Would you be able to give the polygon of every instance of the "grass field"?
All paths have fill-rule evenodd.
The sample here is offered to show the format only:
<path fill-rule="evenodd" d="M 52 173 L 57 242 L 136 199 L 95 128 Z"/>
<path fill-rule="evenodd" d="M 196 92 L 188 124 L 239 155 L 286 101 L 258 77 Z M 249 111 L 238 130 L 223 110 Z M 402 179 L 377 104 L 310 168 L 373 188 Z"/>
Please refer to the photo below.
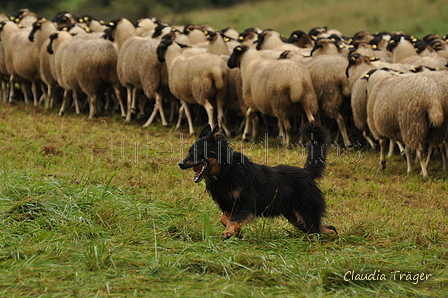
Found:
<path fill-rule="evenodd" d="M 442 35 L 448 34 L 448 24 L 445 20 L 448 13 L 448 7 L 443 0 L 397 0 L 393 1 L 385 0 L 368 1 L 364 0 L 341 0 L 337 1 L 325 0 L 310 1 L 300 0 L 278 0 L 274 1 L 251 1 L 225 9 L 205 9 L 179 14 L 159 14 L 155 12 L 156 16 L 173 24 L 208 24 L 219 30 L 230 26 L 240 32 L 250 27 L 258 27 L 262 29 L 274 29 L 288 37 L 292 31 L 299 30 L 307 31 L 315 27 L 328 26 L 329 29 L 337 29 L 346 36 L 351 36 L 360 30 L 366 30 L 372 33 L 386 31 L 402 30 L 408 34 L 412 34 L 420 38 L 430 33 Z"/>
<path fill-rule="evenodd" d="M 420 177 L 417 165 L 411 175 L 405 177 L 406 166 L 399 156 L 392 156 L 385 171 L 378 171 L 378 153 L 367 150 L 339 148 L 331 151 L 326 177 L 319 183 L 327 198 L 328 210 L 326 222 L 337 226 L 340 235 L 319 238 L 302 234 L 281 218 L 273 220 L 259 219 L 243 227 L 244 238 L 221 241 L 220 212 L 205 191 L 205 184 L 193 184 L 193 171 L 180 171 L 177 165 L 194 139 L 186 134 L 157 125 L 144 129 L 136 121 L 126 125 L 119 116 L 100 117 L 92 121 L 86 121 L 86 115 L 58 117 L 56 112 L 19 103 L 15 105 L 0 104 L 0 277 L 0 297 L 11 297 L 301 297 L 446 297 L 448 293 L 448 229 L 447 172 L 441 172 L 441 163 L 436 161 L 430 165 L 430 178 Z M 268 138 L 269 146 L 241 144 L 236 137 L 233 141 L 235 149 L 242 149 L 256 161 L 274 165 L 278 163 L 303 163 L 301 150 L 278 150 L 274 138 Z"/>

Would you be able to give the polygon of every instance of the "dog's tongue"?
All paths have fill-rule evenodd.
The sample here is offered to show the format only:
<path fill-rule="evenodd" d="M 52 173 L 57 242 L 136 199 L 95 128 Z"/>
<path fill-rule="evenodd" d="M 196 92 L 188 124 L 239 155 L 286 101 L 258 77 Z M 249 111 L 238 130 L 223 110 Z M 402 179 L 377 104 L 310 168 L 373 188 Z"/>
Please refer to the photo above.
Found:
<path fill-rule="evenodd" d="M 195 172 L 196 173 L 193 179 L 196 183 L 200 182 L 202 180 L 203 176 L 201 176 L 203 172 L 204 168 L 205 170 L 206 165 L 207 164 L 203 163 L 198 165 L 194 167 L 193 168 L 193 169 Z"/>
<path fill-rule="evenodd" d="M 203 164 L 200 164 L 194 167 L 193 166 L 193 170 L 197 173 L 195 174 L 198 175 L 201 173 L 203 166 Z"/>

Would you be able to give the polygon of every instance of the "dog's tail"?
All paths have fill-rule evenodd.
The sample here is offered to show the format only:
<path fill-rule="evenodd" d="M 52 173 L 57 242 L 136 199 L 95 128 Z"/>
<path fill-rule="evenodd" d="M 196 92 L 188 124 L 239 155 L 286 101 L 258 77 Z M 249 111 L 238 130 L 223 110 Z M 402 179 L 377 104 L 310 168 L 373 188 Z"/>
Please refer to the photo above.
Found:
<path fill-rule="evenodd" d="M 308 149 L 308 154 L 306 162 L 304 168 L 310 172 L 312 178 L 314 179 L 323 177 L 326 165 L 327 149 L 327 145 L 329 145 L 329 135 L 327 131 L 320 125 L 314 122 L 306 124 L 301 127 L 300 134 L 309 138 L 310 142 L 307 147 Z"/>

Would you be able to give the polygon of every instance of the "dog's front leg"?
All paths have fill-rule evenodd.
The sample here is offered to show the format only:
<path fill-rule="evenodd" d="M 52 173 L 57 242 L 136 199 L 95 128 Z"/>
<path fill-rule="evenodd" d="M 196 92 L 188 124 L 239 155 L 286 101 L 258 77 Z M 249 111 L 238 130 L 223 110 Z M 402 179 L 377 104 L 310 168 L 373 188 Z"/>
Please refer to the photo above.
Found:
<path fill-rule="evenodd" d="M 236 219 L 232 217 L 230 213 L 224 211 L 221 221 L 226 228 L 224 232 L 222 233 L 221 237 L 222 241 L 230 238 L 234 235 L 239 238 L 242 238 L 241 226 L 246 222 L 251 220 L 254 216 L 250 215 L 242 219 Z"/>

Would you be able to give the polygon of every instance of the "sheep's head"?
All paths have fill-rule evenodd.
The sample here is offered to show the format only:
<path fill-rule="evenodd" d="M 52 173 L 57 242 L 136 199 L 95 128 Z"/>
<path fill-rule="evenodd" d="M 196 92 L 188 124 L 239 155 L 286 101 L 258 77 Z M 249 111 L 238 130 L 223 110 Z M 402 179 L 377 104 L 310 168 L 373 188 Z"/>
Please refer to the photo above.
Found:
<path fill-rule="evenodd" d="M 371 64 L 372 61 L 376 61 L 380 59 L 373 57 L 362 56 L 361 54 L 357 53 L 351 53 L 350 55 L 349 53 L 348 59 L 349 63 L 346 69 L 346 76 L 349 77 L 349 69 L 354 66 L 356 65 L 360 65 L 364 63 L 367 64 Z"/>
<path fill-rule="evenodd" d="M 32 28 L 28 37 L 28 38 L 32 43 L 34 40 L 34 36 L 35 32 L 41 28 L 41 22 L 39 21 L 37 21 L 33 23 Z"/>
<path fill-rule="evenodd" d="M 49 37 L 50 41 L 47 47 L 47 52 L 50 54 L 54 54 L 53 48 L 53 44 L 54 40 L 58 38 L 58 34 L 57 32 L 52 34 Z"/>
<path fill-rule="evenodd" d="M 243 55 L 249 48 L 247 45 L 240 45 L 242 46 L 237 46 L 234 48 L 232 53 L 228 60 L 228 67 L 231 68 L 239 67 L 241 62 L 241 58 Z"/>
<path fill-rule="evenodd" d="M 400 42 L 407 41 L 413 44 L 414 44 L 419 40 L 413 36 L 406 35 L 400 34 L 393 34 L 391 37 L 387 46 L 387 50 L 391 52 L 395 49 Z"/>

